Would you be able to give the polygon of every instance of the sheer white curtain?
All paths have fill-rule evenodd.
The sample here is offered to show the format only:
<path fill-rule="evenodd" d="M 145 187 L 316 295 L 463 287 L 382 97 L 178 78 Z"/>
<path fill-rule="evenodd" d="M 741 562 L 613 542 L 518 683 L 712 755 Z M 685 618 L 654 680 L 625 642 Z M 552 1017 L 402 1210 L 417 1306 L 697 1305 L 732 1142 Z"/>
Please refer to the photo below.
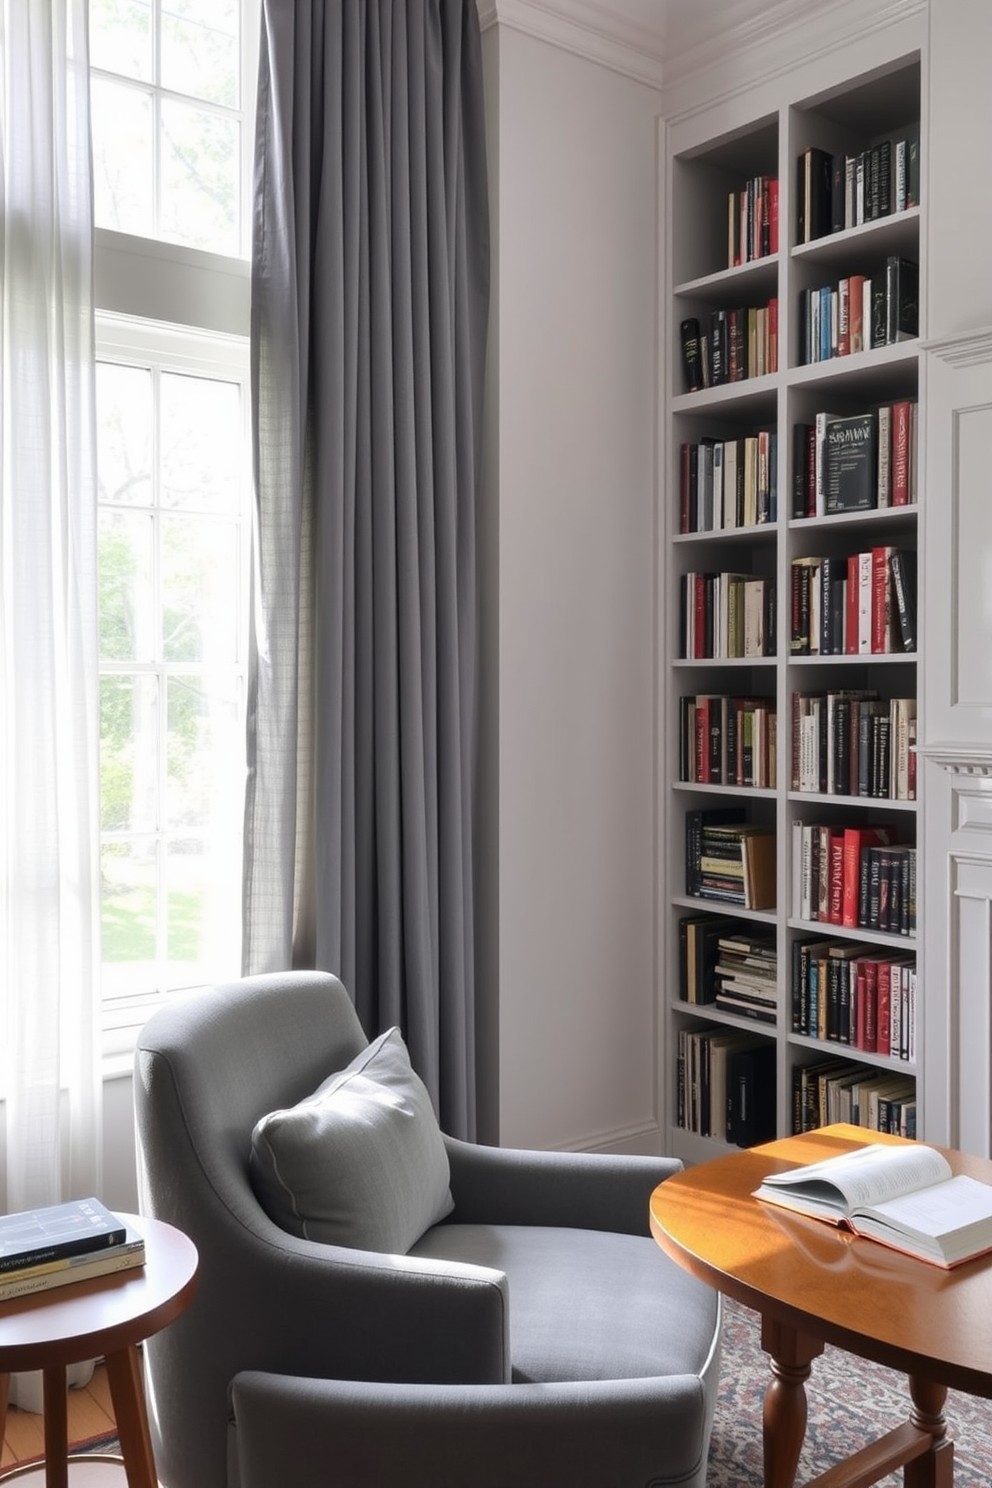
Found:
<path fill-rule="evenodd" d="M 99 968 L 98 735 L 92 223 L 86 0 L 0 0 L 0 782 L 0 1087 L 5 1111 L 6 1209 L 19 1209 L 99 1190 L 98 972 Z"/>

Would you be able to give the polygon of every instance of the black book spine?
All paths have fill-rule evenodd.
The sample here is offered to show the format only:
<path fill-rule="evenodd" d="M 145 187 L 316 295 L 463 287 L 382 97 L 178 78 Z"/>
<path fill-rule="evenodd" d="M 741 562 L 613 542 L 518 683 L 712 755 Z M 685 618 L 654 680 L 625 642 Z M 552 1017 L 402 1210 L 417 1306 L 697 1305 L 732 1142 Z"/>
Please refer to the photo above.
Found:
<path fill-rule="evenodd" d="M 700 863 L 702 844 L 702 810 L 694 809 L 687 812 L 685 822 L 686 838 L 685 871 L 687 897 L 698 894 L 700 879 Z"/>
<path fill-rule="evenodd" d="M 692 392 L 702 389 L 704 383 L 700 324 L 698 318 L 690 317 L 682 320 L 680 329 L 682 360 L 685 383 L 685 391 Z"/>
<path fill-rule="evenodd" d="M 885 216 L 890 214 L 892 210 L 892 144 L 890 140 L 884 140 L 878 147 L 879 160 L 878 165 L 878 216 Z"/>
<path fill-rule="evenodd" d="M 907 207 L 915 207 L 920 205 L 920 142 L 918 136 L 911 136 L 907 143 Z"/>
<path fill-rule="evenodd" d="M 764 605 L 764 656 L 775 656 L 777 649 L 777 605 L 776 601 L 777 591 L 775 579 L 770 578 L 764 581 L 763 593 Z"/>
<path fill-rule="evenodd" d="M 835 153 L 831 159 L 831 232 L 843 231 L 845 227 L 845 192 L 846 158 L 844 153 Z"/>
<path fill-rule="evenodd" d="M 887 344 L 886 339 L 887 316 L 886 311 L 887 300 L 886 285 L 884 279 L 881 283 L 872 282 L 872 311 L 870 348 L 873 349 Z"/>
<path fill-rule="evenodd" d="M 915 553 L 910 550 L 894 550 L 890 557 L 890 568 L 892 588 L 901 640 L 904 652 L 915 652 L 917 647 L 916 628 Z"/>
<path fill-rule="evenodd" d="M 679 921 L 678 932 L 678 955 L 679 999 L 685 1002 L 689 1002 L 688 973 L 688 917 L 682 917 Z"/>

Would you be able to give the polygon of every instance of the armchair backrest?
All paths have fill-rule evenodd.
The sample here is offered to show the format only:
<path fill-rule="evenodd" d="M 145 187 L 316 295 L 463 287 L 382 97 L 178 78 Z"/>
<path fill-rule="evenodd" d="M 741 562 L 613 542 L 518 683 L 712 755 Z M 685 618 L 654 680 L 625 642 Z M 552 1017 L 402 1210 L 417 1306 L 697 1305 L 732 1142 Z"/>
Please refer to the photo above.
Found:
<path fill-rule="evenodd" d="M 241 1220 L 255 1220 L 260 1211 L 249 1181 L 250 1136 L 257 1120 L 271 1110 L 297 1103 L 332 1072 L 345 1066 L 368 1042 L 341 981 L 327 973 L 308 971 L 255 976 L 210 989 L 154 1014 L 140 1035 L 136 1051 L 135 1096 L 142 1201 L 148 1212 L 184 1229 L 195 1223 L 197 1205 L 209 1189 Z"/>
<path fill-rule="evenodd" d="M 200 1290 L 188 1312 L 146 1343 L 151 1423 L 160 1477 L 167 1488 L 223 1488 L 228 1478 L 225 1398 L 230 1380 L 239 1367 L 281 1367 L 273 1337 L 288 1329 L 289 1295 L 259 1283 L 260 1265 L 266 1256 L 285 1251 L 300 1288 L 314 1263 L 311 1252 L 327 1249 L 282 1234 L 256 1200 L 248 1173 L 254 1123 L 268 1111 L 297 1103 L 365 1047 L 367 1040 L 345 989 L 333 975 L 310 971 L 258 976 L 212 988 L 154 1014 L 140 1034 L 136 1047 L 134 1093 L 141 1209 L 178 1227 L 194 1241 L 200 1254 Z"/>

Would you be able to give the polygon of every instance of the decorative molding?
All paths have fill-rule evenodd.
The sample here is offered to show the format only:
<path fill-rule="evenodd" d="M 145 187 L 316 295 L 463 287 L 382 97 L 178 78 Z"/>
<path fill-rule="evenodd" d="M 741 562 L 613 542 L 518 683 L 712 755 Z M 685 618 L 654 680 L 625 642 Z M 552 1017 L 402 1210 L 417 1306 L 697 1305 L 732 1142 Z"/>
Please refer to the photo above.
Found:
<path fill-rule="evenodd" d="M 789 72 L 811 57 L 823 57 L 851 43 L 854 38 L 866 37 L 918 15 L 926 23 L 929 0 L 879 0 L 867 7 L 863 0 L 779 0 L 738 28 L 719 27 L 707 41 L 679 53 L 668 51 L 664 58 L 664 84 L 663 115 L 670 120 L 689 118 L 699 110 L 733 98 L 760 84 Z"/>
<path fill-rule="evenodd" d="M 604 0 L 476 0 L 482 31 L 499 25 L 543 41 L 671 95 L 664 112 L 673 118 L 698 106 L 701 74 L 712 72 L 718 87 L 703 86 L 707 104 L 773 76 L 811 55 L 827 53 L 858 35 L 866 35 L 927 10 L 927 0 L 878 0 L 866 10 L 864 0 L 725 0 L 720 7 L 704 5 L 704 0 L 682 4 L 682 17 L 693 15 L 691 27 L 680 21 L 679 9 L 658 0 L 653 24 L 633 19 L 633 12 Z M 699 25 L 699 15 L 706 14 L 709 24 Z M 681 89 L 686 89 L 686 104 L 679 102 Z"/>
<path fill-rule="evenodd" d="M 656 32 L 623 22 L 603 6 L 589 4 L 582 0 L 477 0 L 481 29 L 485 31 L 496 25 L 527 35 L 658 90 L 662 84 L 662 60 L 660 39 Z"/>
<path fill-rule="evenodd" d="M 992 361 L 992 327 L 959 333 L 955 333 L 921 342 L 921 349 L 953 367 L 968 367 Z"/>
<path fill-rule="evenodd" d="M 916 745 L 917 756 L 933 763 L 951 775 L 977 776 L 992 778 L 992 745 L 986 748 L 976 744 L 952 743 L 939 743 L 931 745 Z"/>

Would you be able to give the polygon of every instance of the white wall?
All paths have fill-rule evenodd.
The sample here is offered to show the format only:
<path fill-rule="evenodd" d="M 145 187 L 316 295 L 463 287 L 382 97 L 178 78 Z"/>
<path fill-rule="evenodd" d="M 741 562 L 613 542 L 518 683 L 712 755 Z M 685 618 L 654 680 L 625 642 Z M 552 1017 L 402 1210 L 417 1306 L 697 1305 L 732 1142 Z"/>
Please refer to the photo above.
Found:
<path fill-rule="evenodd" d="M 989 254 L 992 241 L 992 194 L 988 190 L 989 143 L 992 138 L 992 91 L 989 86 L 989 60 L 992 56 L 992 7 L 987 0 L 930 0 L 930 110 L 928 136 L 928 332 L 932 339 L 992 325 L 992 275 L 989 271 Z"/>
<path fill-rule="evenodd" d="M 615 1146 L 647 1151 L 658 1146 L 656 997 L 654 937 L 654 693 L 655 127 L 658 97 L 651 87 L 501 24 L 486 35 L 494 209 L 498 227 L 492 328 L 496 381 L 489 412 L 499 422 L 489 449 L 491 548 L 483 556 L 490 599 L 488 716 L 499 733 L 489 790 L 498 797 L 498 1137 L 503 1143 L 555 1147 Z"/>

